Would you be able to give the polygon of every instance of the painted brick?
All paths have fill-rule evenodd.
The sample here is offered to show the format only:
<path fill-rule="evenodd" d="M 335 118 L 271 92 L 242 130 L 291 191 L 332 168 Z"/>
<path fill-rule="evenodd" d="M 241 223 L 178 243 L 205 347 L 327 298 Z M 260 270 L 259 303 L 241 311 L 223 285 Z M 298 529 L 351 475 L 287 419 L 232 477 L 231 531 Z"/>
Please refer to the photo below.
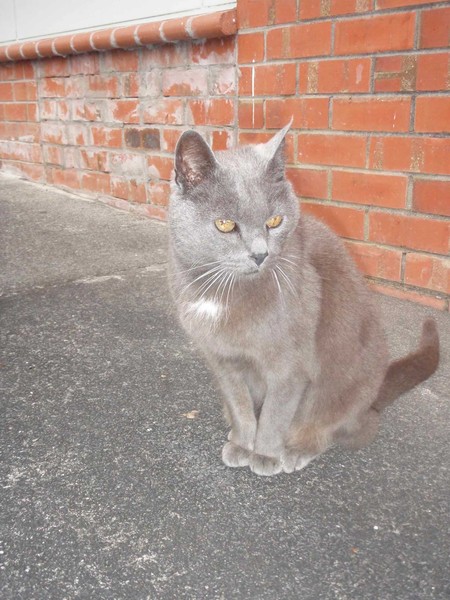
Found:
<path fill-rule="evenodd" d="M 91 95 L 97 96 L 114 98 L 118 96 L 119 90 L 119 79 L 115 76 L 108 76 L 101 74 L 103 75 L 93 75 L 89 76 L 88 81 L 88 95 L 93 96 Z"/>
<path fill-rule="evenodd" d="M 144 183 L 133 180 L 124 180 L 116 177 L 111 177 L 111 195 L 115 197 L 122 198 L 131 202 L 144 203 L 146 202 L 146 187 Z"/>
<path fill-rule="evenodd" d="M 103 71 L 113 71 L 115 72 L 119 71 L 124 72 L 130 71 L 135 72 L 138 68 L 138 51 L 118 50 L 103 53 L 102 57 L 103 61 L 102 68 Z"/>
<path fill-rule="evenodd" d="M 292 127 L 295 129 L 324 129 L 328 128 L 329 98 L 288 98 L 274 100 L 268 99 L 266 102 L 266 128 L 283 128 L 293 116 L 293 122 Z"/>
<path fill-rule="evenodd" d="M 311 57 L 325 55 L 329 55 L 331 51 L 331 22 L 317 22 L 319 23 L 300 24 L 288 27 L 272 29 L 267 32 L 267 59 Z"/>
<path fill-rule="evenodd" d="M 404 282 L 406 283 L 415 286 L 449 294 L 450 292 L 450 259 L 440 258 L 423 254 L 411 253 L 406 254 Z"/>
<path fill-rule="evenodd" d="M 189 64 L 189 58 L 186 45 L 181 43 L 182 44 L 170 44 L 160 45 L 148 48 L 141 48 L 141 69 L 144 72 L 156 67 L 160 67 L 164 68 L 184 66 Z"/>
<path fill-rule="evenodd" d="M 254 95 L 290 95 L 295 93 L 296 83 L 296 65 L 292 63 L 280 63 L 282 64 L 258 65 L 254 67 L 244 67 L 240 68 L 241 76 L 239 83 L 239 91 L 240 95 L 245 96 L 252 95 L 252 81 L 254 84 Z M 254 71 L 254 76 L 252 80 L 252 71 Z"/>
<path fill-rule="evenodd" d="M 450 229 L 450 222 L 440 221 L 433 219 L 428 219 L 400 214 L 391 214 L 372 211 L 369 217 L 369 239 L 375 242 L 401 247 L 429 252 L 445 254 L 449 253 Z"/>
<path fill-rule="evenodd" d="M 347 248 L 357 265 L 363 273 L 369 276 L 394 281 L 401 281 L 401 271 L 402 251 L 385 248 L 379 246 L 347 241 L 345 244 Z"/>
<path fill-rule="evenodd" d="M 450 44 L 450 8 L 436 8 L 438 9 L 426 10 L 421 13 L 421 18 L 420 41 L 419 48 L 436 48 L 443 47 L 447 48 Z"/>
<path fill-rule="evenodd" d="M 74 169 L 61 169 L 55 167 L 48 170 L 48 177 L 49 181 L 55 185 L 69 188 L 74 189 L 79 189 L 81 184 L 80 183 L 80 177 L 79 172 Z"/>
<path fill-rule="evenodd" d="M 206 95 L 208 91 L 208 84 L 207 79 L 208 73 L 206 69 L 202 68 L 191 68 L 193 69 L 175 70 L 165 70 L 162 75 L 163 96 L 189 96 Z"/>
<path fill-rule="evenodd" d="M 236 71 L 235 67 L 223 66 L 214 67 L 214 66 L 209 69 L 210 84 L 209 87 L 211 95 L 234 95 L 236 91 Z"/>
<path fill-rule="evenodd" d="M 49 58 L 42 60 L 40 64 L 41 72 L 41 76 L 46 77 L 63 77 L 69 75 L 71 71 L 70 68 L 70 62 L 64 58 L 55 56 L 56 57 Z"/>
<path fill-rule="evenodd" d="M 334 171 L 332 181 L 332 198 L 335 200 L 368 205 L 372 205 L 391 208 L 404 208 L 406 203 L 407 185 L 408 181 L 406 176 L 383 175 L 368 173 L 340 171 Z"/>
<path fill-rule="evenodd" d="M 155 98 L 160 96 L 161 90 L 161 79 L 162 75 L 159 70 L 153 70 L 143 74 L 140 84 L 140 95 L 145 98 Z"/>
<path fill-rule="evenodd" d="M 413 49 L 415 25 L 415 13 L 411 12 L 375 16 L 366 18 L 341 21 L 336 22 L 335 29 L 335 41 L 334 50 L 336 54 L 366 54 L 375 52 Z"/>
<path fill-rule="evenodd" d="M 122 146 L 122 129 L 117 128 L 117 129 L 100 126 L 91 128 L 92 140 L 93 145 L 103 147 L 118 148 Z"/>
<path fill-rule="evenodd" d="M 300 3 L 300 18 L 304 20 L 313 19 L 324 17 L 366 12 L 373 9 L 373 0 L 324 0 L 320 1 L 316 0 L 302 0 Z"/>
<path fill-rule="evenodd" d="M 170 180 L 172 176 L 173 170 L 173 158 L 164 156 L 152 155 L 147 157 L 148 172 L 150 177 L 160 179 L 166 180 Z"/>
<path fill-rule="evenodd" d="M 300 93 L 308 94 L 339 93 L 358 93 L 370 91 L 370 81 L 371 59 L 367 58 L 361 58 L 357 59 L 342 59 L 311 61 L 300 64 L 300 78 L 299 87 Z"/>
<path fill-rule="evenodd" d="M 102 121 L 102 104 L 96 101 L 74 100 L 72 103 L 72 117 L 74 121 Z"/>
<path fill-rule="evenodd" d="M 127 152 L 122 152 L 118 153 L 110 153 L 109 158 L 110 172 L 121 177 L 132 178 L 141 178 L 145 172 L 145 158 L 143 154 Z"/>
<path fill-rule="evenodd" d="M 305 198 L 328 199 L 328 174 L 326 170 L 298 168 L 287 168 L 286 173 L 287 177 L 292 184 L 295 192 L 297 196 Z"/>
<path fill-rule="evenodd" d="M 68 140 L 67 130 L 65 126 L 57 122 L 55 123 L 51 123 L 43 122 L 41 125 L 41 133 L 42 141 L 51 143 L 56 144 L 67 144 Z"/>
<path fill-rule="evenodd" d="M 43 145 L 43 153 L 44 161 L 48 164 L 56 165 L 60 166 L 64 166 L 64 154 L 62 146 L 53 146 Z"/>
<path fill-rule="evenodd" d="M 102 194 L 110 195 L 111 191 L 111 176 L 107 173 L 97 173 L 93 172 L 83 174 L 81 178 L 81 187 L 89 191 Z"/>
<path fill-rule="evenodd" d="M 148 123 L 178 125 L 184 124 L 184 108 L 182 100 L 167 98 L 160 98 L 148 102 L 144 107 L 143 122 Z"/>
<path fill-rule="evenodd" d="M 87 54 L 74 55 L 69 58 L 70 64 L 70 71 L 72 75 L 91 75 L 99 73 L 99 63 L 100 55 L 97 53 L 89 53 Z"/>
<path fill-rule="evenodd" d="M 232 132 L 228 130 L 223 130 L 219 131 L 217 130 L 213 130 L 211 136 L 211 146 L 213 150 L 224 150 L 232 148 L 233 144 L 233 136 Z"/>
<path fill-rule="evenodd" d="M 81 149 L 79 155 L 80 153 L 80 164 L 81 168 L 91 170 L 104 172 L 109 170 L 108 167 L 108 156 L 106 151 L 101 151 L 97 150 L 93 151 Z"/>
<path fill-rule="evenodd" d="M 234 118 L 234 102 L 228 99 L 216 98 L 203 100 L 193 100 L 188 103 L 188 123 L 195 125 L 232 125 Z"/>
<path fill-rule="evenodd" d="M 439 133 L 450 132 L 450 96 L 434 96 L 432 97 L 420 96 L 416 99 L 415 116 L 415 132 L 432 132 Z"/>
<path fill-rule="evenodd" d="M 138 101 L 134 100 L 112 100 L 109 105 L 110 117 L 112 121 L 122 122 L 127 123 L 139 123 L 139 105 Z"/>
<path fill-rule="evenodd" d="M 337 130 L 352 131 L 381 131 L 404 132 L 409 131 L 411 102 L 410 98 L 400 97 L 395 98 L 373 97 L 361 99 L 358 97 L 351 97 L 349 98 L 337 98 L 333 100 L 333 111 L 332 128 Z"/>
<path fill-rule="evenodd" d="M 157 205 L 167 206 L 169 201 L 170 193 L 170 185 L 168 182 L 162 181 L 155 182 L 151 181 L 148 188 L 149 196 L 149 200 L 153 203 Z"/>
<path fill-rule="evenodd" d="M 393 137 L 373 137 L 370 141 L 369 154 L 369 167 L 374 169 L 417 172 L 450 175 L 450 162 L 448 158 L 450 154 L 450 138 L 416 137 Z"/>
<path fill-rule="evenodd" d="M 69 143 L 73 145 L 83 146 L 87 145 L 88 141 L 88 128 L 87 124 L 78 123 L 74 124 L 70 123 L 66 125 L 65 129 L 67 137 Z"/>
<path fill-rule="evenodd" d="M 298 136 L 298 159 L 300 163 L 337 165 L 342 166 L 364 167 L 366 158 L 366 138 L 361 136 L 316 134 L 300 133 Z"/>
<path fill-rule="evenodd" d="M 336 233 L 343 237 L 357 239 L 364 239 L 364 211 L 352 208 L 331 206 L 329 205 L 312 203 L 302 201 L 301 206 L 303 211 L 317 218 L 325 223 Z"/>
<path fill-rule="evenodd" d="M 204 40 L 194 40 L 190 48 L 190 58 L 189 63 L 201 65 L 224 64 L 229 64 L 234 62 L 234 58 L 235 38 L 231 36 L 223 38 L 216 38 Z"/>
<path fill-rule="evenodd" d="M 414 180 L 413 193 L 413 209 L 420 212 L 446 216 L 450 217 L 450 181 L 444 181 L 421 179 Z"/>
<path fill-rule="evenodd" d="M 66 86 L 65 88 L 66 80 L 63 78 L 49 78 L 41 80 L 40 85 L 40 95 L 44 97 L 66 97 Z"/>
<path fill-rule="evenodd" d="M 175 149 L 177 142 L 183 131 L 182 129 L 169 129 L 163 128 L 161 131 L 161 150 L 165 152 L 169 152 L 173 153 Z"/>

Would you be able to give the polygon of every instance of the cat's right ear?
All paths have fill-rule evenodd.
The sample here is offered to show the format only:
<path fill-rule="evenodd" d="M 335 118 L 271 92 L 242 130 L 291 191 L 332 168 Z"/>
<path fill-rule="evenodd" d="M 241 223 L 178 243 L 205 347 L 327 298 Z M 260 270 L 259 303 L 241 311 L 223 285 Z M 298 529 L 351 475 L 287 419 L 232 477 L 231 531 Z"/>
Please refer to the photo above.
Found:
<path fill-rule="evenodd" d="M 184 191 L 193 188 L 207 178 L 216 168 L 218 164 L 211 149 L 201 136 L 196 132 L 191 130 L 183 133 L 177 143 L 175 154 L 175 181 Z"/>

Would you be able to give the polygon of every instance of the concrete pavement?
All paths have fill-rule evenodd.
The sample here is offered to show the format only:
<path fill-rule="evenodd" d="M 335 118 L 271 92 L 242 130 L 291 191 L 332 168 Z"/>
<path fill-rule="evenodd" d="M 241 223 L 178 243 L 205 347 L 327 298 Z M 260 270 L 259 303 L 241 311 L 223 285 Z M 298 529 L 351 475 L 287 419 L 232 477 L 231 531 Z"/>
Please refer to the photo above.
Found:
<path fill-rule="evenodd" d="M 397 402 L 386 414 L 381 434 L 369 448 L 354 453 L 332 450 L 299 473 L 262 479 L 245 470 L 232 470 L 221 464 L 220 453 L 226 434 L 218 394 L 207 370 L 176 322 L 166 286 L 166 226 L 50 189 L 3 177 L 0 181 L 0 450 L 1 454 L 0 597 L 5 600 L 90 599 L 409 600 L 450 597 L 448 570 L 449 542 L 450 316 L 421 306 L 379 296 L 394 357 L 417 344 L 422 318 L 433 313 L 438 320 L 442 345 L 442 364 L 436 376 Z"/>

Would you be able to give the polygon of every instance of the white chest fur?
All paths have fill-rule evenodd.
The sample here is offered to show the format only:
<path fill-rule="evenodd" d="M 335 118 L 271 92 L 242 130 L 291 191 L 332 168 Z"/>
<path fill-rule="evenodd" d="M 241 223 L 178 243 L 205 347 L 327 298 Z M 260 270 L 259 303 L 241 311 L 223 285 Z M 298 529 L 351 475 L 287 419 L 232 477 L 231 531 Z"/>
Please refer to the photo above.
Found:
<path fill-rule="evenodd" d="M 187 304 L 187 314 L 188 314 L 197 318 L 202 319 L 209 321 L 215 321 L 219 319 L 222 311 L 222 306 L 218 303 L 211 300 L 199 300 L 199 301 Z"/>

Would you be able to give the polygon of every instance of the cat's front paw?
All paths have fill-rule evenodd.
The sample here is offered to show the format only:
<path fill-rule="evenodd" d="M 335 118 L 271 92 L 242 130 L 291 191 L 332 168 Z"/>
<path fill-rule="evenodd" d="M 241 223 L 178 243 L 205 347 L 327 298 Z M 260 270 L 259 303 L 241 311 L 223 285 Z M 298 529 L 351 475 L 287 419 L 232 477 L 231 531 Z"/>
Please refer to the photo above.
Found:
<path fill-rule="evenodd" d="M 231 442 L 227 442 L 224 446 L 222 450 L 222 459 L 225 465 L 229 467 L 244 467 L 249 465 L 250 451 Z"/>
<path fill-rule="evenodd" d="M 287 450 L 283 455 L 281 463 L 282 463 L 282 470 L 286 473 L 291 473 L 302 469 L 306 467 L 316 456 L 306 455 L 296 450 Z"/>
<path fill-rule="evenodd" d="M 278 458 L 265 456 L 260 454 L 254 454 L 256 453 L 250 455 L 250 467 L 253 472 L 258 475 L 267 476 L 271 476 L 279 473 L 282 471 L 282 467 L 281 462 Z"/>

